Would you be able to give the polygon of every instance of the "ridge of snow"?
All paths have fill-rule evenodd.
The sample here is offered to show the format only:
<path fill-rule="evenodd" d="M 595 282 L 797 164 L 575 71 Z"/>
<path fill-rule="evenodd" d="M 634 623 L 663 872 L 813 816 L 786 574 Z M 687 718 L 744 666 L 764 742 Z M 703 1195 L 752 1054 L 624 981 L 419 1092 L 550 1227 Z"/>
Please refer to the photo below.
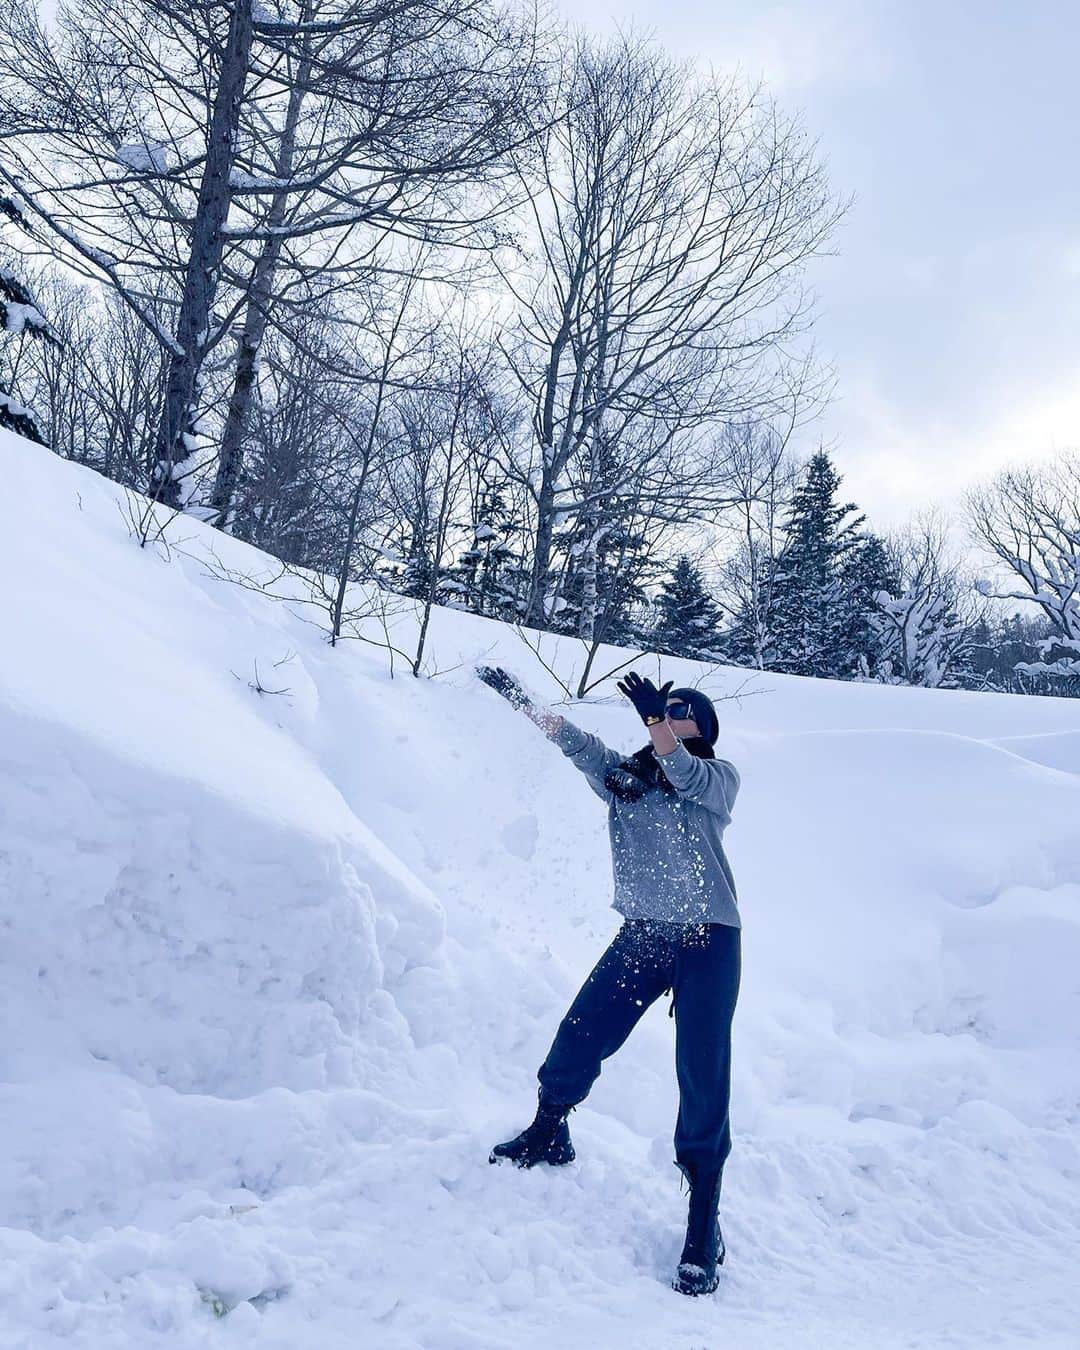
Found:
<path fill-rule="evenodd" d="M 821 682 L 664 660 L 665 677 L 744 697 L 719 703 L 722 745 L 743 778 L 728 839 L 744 917 L 744 978 L 737 1021 L 732 1151 L 722 1209 L 729 1259 L 716 1297 L 685 1301 L 669 1290 L 685 1215 L 669 1146 L 675 1111 L 672 1028 L 663 1002 L 650 1012 L 572 1119 L 578 1163 L 526 1173 L 487 1166 L 487 1148 L 529 1120 L 536 1072 L 559 1017 L 615 927 L 603 809 L 562 755 L 467 673 L 475 661 L 504 661 L 548 699 L 558 688 L 513 631 L 460 611 L 435 610 L 430 634 L 441 678 L 394 678 L 367 646 L 326 647 L 302 606 L 220 581 L 210 564 L 274 576 L 273 561 L 196 521 L 175 521 L 169 557 L 135 547 L 115 484 L 0 432 L 6 494 L 0 502 L 0 761 L 0 997 L 7 1034 L 0 1062 L 0 1344 L 28 1350 L 235 1346 L 460 1350 L 548 1345 L 658 1347 L 1076 1347 L 1080 1243 L 1080 774 L 1074 701 Z M 624 750 L 643 736 L 608 681 L 570 716 Z M 570 680 L 580 644 L 543 637 L 543 655 Z M 413 618 L 402 616 L 394 638 L 407 646 Z M 626 656 L 602 651 L 598 672 Z"/>

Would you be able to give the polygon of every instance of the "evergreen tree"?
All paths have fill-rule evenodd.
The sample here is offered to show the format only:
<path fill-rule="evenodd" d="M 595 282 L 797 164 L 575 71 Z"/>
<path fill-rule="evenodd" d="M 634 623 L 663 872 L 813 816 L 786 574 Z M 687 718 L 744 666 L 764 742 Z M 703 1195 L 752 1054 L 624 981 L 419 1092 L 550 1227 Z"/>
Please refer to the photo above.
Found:
<path fill-rule="evenodd" d="M 849 519 L 857 509 L 852 503 L 837 503 L 836 496 L 842 479 L 823 450 L 816 453 L 809 462 L 805 480 L 796 491 L 789 513 L 773 593 L 773 610 L 769 624 L 774 640 L 769 667 L 789 673 L 835 678 L 849 671 L 851 663 L 843 646 L 850 635 L 851 616 L 845 603 L 843 570 L 851 554 L 861 541 L 859 530 L 865 519 L 862 515 Z"/>
<path fill-rule="evenodd" d="M 472 540 L 470 546 L 460 554 L 456 566 L 447 570 L 445 582 L 440 582 L 440 589 L 448 594 L 455 593 L 460 601 L 475 613 L 505 620 L 516 619 L 524 605 L 525 567 L 516 544 L 522 528 L 514 512 L 507 504 L 507 485 L 500 482 L 491 482 L 480 494 L 476 518 L 472 523 Z"/>
<path fill-rule="evenodd" d="M 860 537 L 844 559 L 840 568 L 837 601 L 839 675 L 849 678 L 874 678 L 878 674 L 882 658 L 881 633 L 876 620 L 879 613 L 879 597 L 883 592 L 895 597 L 901 586 L 898 569 L 882 539 L 873 533 Z"/>
<path fill-rule="evenodd" d="M 1054 693 L 1051 680 L 1045 679 L 1041 681 L 1030 673 L 1030 669 L 1039 662 L 1042 645 L 1055 634 L 1054 624 L 1045 615 L 1013 613 L 1001 620 L 991 632 L 994 650 L 993 672 L 1000 687 L 1007 692 L 1036 693 Z"/>
<path fill-rule="evenodd" d="M 733 664 L 758 669 L 768 669 L 773 653 L 771 626 L 774 615 L 773 595 L 779 560 L 766 540 L 752 539 L 744 542 L 734 557 L 729 559 L 726 570 L 736 597 L 730 624 L 721 635 L 719 651 L 723 659 Z"/>
<path fill-rule="evenodd" d="M 1046 645 L 1054 639 L 1055 625 L 1045 615 L 1013 613 L 1004 617 L 981 617 L 971 629 L 971 656 L 963 682 L 966 687 L 1021 694 L 1080 697 L 1080 678 L 1064 679 L 1047 673 L 1040 664 Z"/>
<path fill-rule="evenodd" d="M 723 612 L 708 591 L 701 572 L 684 554 L 678 558 L 657 602 L 658 619 L 651 635 L 651 645 L 660 653 L 696 659 L 708 658 L 716 653 L 721 643 L 719 627 Z"/>
<path fill-rule="evenodd" d="M 731 621 L 721 635 L 718 645 L 718 651 L 724 661 L 733 665 L 757 668 L 763 668 L 764 664 L 761 659 L 761 613 L 751 598 L 740 603 L 733 613 Z"/>
<path fill-rule="evenodd" d="M 987 615 L 983 614 L 978 617 L 969 630 L 971 644 L 968 673 L 963 683 L 966 688 L 999 691 L 1003 689 L 998 670 L 999 655 L 994 630 Z"/>
<path fill-rule="evenodd" d="M 411 598 L 424 599 L 430 594 L 435 569 L 433 560 L 423 538 L 414 533 L 411 539 L 399 580 L 395 588 L 398 593 Z"/>
<path fill-rule="evenodd" d="M 642 633 L 637 616 L 648 604 L 645 588 L 656 576 L 649 558 L 648 541 L 642 531 L 630 530 L 622 520 L 612 517 L 593 540 L 591 552 L 586 531 L 593 526 L 590 520 L 582 517 L 566 530 L 555 534 L 555 549 L 566 558 L 565 571 L 560 583 L 559 594 L 549 625 L 552 631 L 581 636 L 581 618 L 589 566 L 595 567 L 595 640 L 616 645 L 634 645 Z"/>

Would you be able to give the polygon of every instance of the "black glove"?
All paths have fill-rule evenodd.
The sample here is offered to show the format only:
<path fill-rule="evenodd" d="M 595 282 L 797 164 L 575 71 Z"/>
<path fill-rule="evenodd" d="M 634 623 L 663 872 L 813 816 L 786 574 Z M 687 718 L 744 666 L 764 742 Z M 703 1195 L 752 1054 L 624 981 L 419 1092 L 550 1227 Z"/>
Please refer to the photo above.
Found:
<path fill-rule="evenodd" d="M 634 672 L 630 672 L 623 681 L 618 682 L 617 687 L 632 703 L 645 724 L 649 725 L 665 719 L 668 693 L 674 682 L 670 680 L 659 689 L 648 679 L 643 679 Z"/>
<path fill-rule="evenodd" d="M 493 689 L 520 711 L 533 708 L 532 701 L 515 677 L 500 667 L 482 666 L 475 667 L 478 678 Z"/>

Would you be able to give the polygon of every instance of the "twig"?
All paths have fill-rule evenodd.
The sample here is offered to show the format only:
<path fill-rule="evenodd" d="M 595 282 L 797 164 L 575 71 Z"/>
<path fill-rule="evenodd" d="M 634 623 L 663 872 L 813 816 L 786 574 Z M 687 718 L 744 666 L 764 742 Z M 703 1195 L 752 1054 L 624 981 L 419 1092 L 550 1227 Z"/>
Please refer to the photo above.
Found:
<path fill-rule="evenodd" d="M 566 701 L 574 701 L 569 687 L 542 656 L 539 649 L 540 638 L 538 637 L 536 647 L 531 643 L 526 635 L 526 631 L 520 624 L 515 624 L 513 629 L 545 669 L 552 677 L 562 690 L 566 697 Z"/>
<path fill-rule="evenodd" d="M 263 685 L 259 676 L 257 660 L 253 661 L 255 676 L 254 682 L 247 681 L 247 687 L 260 695 L 266 694 L 275 695 L 286 695 L 291 694 L 292 690 L 288 688 L 280 689 L 271 689 Z M 234 671 L 230 671 L 238 681 L 242 678 Z M 283 663 L 277 662 L 274 667 Z"/>

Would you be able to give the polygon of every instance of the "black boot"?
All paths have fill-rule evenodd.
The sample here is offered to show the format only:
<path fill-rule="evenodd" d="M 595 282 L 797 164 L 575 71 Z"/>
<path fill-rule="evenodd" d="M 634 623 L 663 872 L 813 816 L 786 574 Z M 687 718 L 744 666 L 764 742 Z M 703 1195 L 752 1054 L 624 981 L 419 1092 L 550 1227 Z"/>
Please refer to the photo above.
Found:
<path fill-rule="evenodd" d="M 720 1168 L 685 1167 L 680 1164 L 680 1168 L 690 1185 L 689 1208 L 686 1238 L 677 1273 L 671 1285 L 676 1291 L 693 1296 L 712 1293 L 719 1284 L 718 1266 L 724 1262 L 725 1250 L 717 1215 L 722 1175 Z"/>
<path fill-rule="evenodd" d="M 495 1163 L 508 1160 L 523 1168 L 528 1168 L 542 1162 L 552 1165 L 561 1165 L 574 1161 L 575 1155 L 566 1118 L 573 1107 L 548 1103 L 541 1094 L 535 1119 L 528 1127 L 512 1140 L 496 1145 L 490 1154 L 489 1162 Z"/>

